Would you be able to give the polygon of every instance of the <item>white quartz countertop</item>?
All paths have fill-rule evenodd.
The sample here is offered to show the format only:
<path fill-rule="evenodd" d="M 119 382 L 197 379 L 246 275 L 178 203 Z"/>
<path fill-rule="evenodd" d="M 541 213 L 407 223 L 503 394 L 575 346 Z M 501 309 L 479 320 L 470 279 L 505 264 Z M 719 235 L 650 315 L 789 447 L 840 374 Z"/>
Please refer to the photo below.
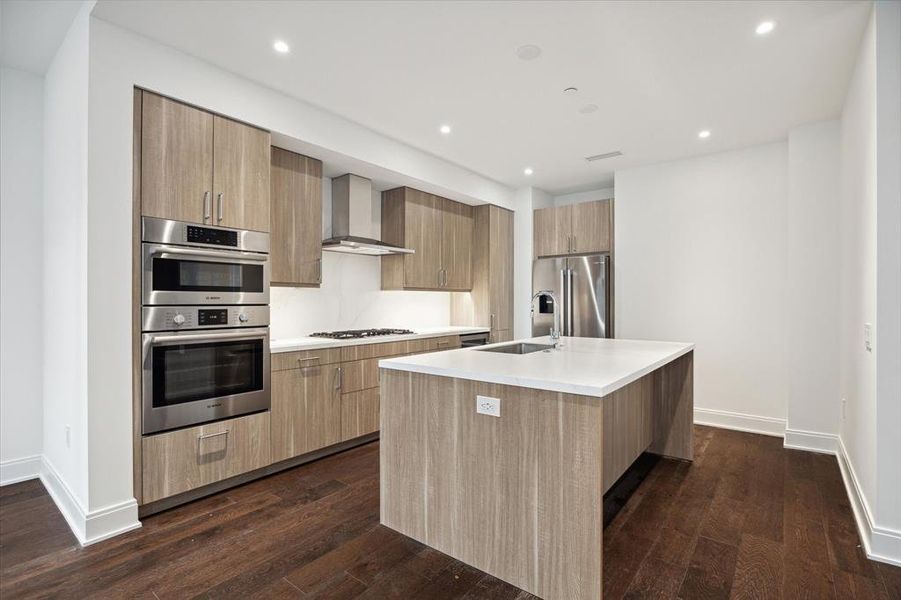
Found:
<path fill-rule="evenodd" d="M 541 351 L 523 355 L 480 351 L 486 348 L 515 342 L 512 342 L 419 355 L 379 360 L 379 366 L 383 368 L 575 394 L 603 397 L 693 350 L 695 344 L 689 343 L 593 338 L 577 338 L 563 337 L 559 349 L 548 352 Z M 548 336 L 516 341 L 535 343 L 551 343 Z"/>
<path fill-rule="evenodd" d="M 364 338 L 339 340 L 326 338 L 312 337 L 282 338 L 270 340 L 270 352 L 274 353 L 309 350 L 357 345 L 364 345 L 421 339 L 451 335 L 460 335 L 489 332 L 487 327 L 445 326 L 439 327 L 417 328 L 414 334 L 380 336 Z"/>

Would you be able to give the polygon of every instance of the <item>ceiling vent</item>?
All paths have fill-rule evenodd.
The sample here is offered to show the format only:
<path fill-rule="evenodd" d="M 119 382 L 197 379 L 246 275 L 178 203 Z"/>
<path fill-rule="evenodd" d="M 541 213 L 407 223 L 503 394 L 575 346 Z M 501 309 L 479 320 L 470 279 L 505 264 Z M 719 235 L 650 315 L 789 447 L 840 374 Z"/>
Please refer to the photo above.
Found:
<path fill-rule="evenodd" d="M 587 162 L 591 162 L 622 156 L 622 151 L 614 151 L 612 152 L 590 156 L 585 159 Z"/>

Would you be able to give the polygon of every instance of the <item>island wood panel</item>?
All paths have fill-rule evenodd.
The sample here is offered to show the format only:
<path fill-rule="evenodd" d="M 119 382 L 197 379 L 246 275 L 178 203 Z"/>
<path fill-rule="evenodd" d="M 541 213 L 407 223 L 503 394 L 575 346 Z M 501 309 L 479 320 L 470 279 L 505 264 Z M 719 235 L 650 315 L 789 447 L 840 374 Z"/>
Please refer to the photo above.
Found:
<path fill-rule="evenodd" d="M 658 384 L 658 378 L 656 372 L 647 375 L 603 398 L 604 422 L 604 466 L 603 491 L 606 492 L 645 450 L 651 445 L 654 433 L 652 417 L 654 395 Z"/>
<path fill-rule="evenodd" d="M 586 253 L 607 252 L 611 251 L 611 200 L 599 200 L 572 205 L 572 247 L 570 252 L 582 254 Z"/>
<path fill-rule="evenodd" d="M 375 387 L 341 394 L 341 440 L 348 440 L 362 436 L 379 430 L 379 388 Z"/>
<path fill-rule="evenodd" d="M 287 370 L 316 365 L 322 365 L 336 363 L 341 361 L 341 348 L 321 348 L 323 349 L 289 352 L 271 353 L 271 372 Z"/>
<path fill-rule="evenodd" d="M 657 378 L 653 408 L 653 442 L 649 450 L 654 453 L 673 458 L 693 460 L 693 350 L 655 371 Z"/>
<path fill-rule="evenodd" d="M 213 153 L 213 114 L 149 92 L 144 91 L 141 109 L 142 118 L 140 163 L 141 193 L 141 215 L 197 223 L 215 223 L 206 216 L 212 215 Z"/>
<path fill-rule="evenodd" d="M 321 282 L 322 196 L 322 161 L 272 146 L 270 183 L 271 277 L 272 284 L 319 286 Z"/>
<path fill-rule="evenodd" d="M 270 223 L 270 135 L 267 131 L 214 114 L 214 122 L 213 215 L 212 224 L 234 228 L 269 232 Z"/>
<path fill-rule="evenodd" d="M 185 429 L 143 437 L 143 502 L 148 503 L 270 465 L 270 412 L 262 412 L 256 414 Z"/>
<path fill-rule="evenodd" d="M 600 399 L 383 369 L 381 388 L 381 523 L 543 598 L 601 598 L 603 410 Z M 501 398 L 501 418 L 475 414 L 476 393 Z"/>
<path fill-rule="evenodd" d="M 277 462 L 331 445 L 341 441 L 341 415 L 339 381 L 339 367 L 336 363 L 275 372 L 271 375 L 272 395 L 272 461 Z"/>

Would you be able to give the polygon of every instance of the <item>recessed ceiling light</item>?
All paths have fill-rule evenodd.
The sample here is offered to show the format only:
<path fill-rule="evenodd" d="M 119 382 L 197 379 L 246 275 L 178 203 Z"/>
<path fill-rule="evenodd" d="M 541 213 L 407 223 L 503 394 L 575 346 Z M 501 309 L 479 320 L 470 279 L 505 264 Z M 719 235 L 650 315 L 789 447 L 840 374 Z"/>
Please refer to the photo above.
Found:
<path fill-rule="evenodd" d="M 529 176 L 533 174 L 533 170 L 531 167 L 527 167 L 523 171 L 525 175 Z"/>
<path fill-rule="evenodd" d="M 587 104 L 579 109 L 580 114 L 590 114 L 597 111 L 599 107 L 595 104 Z"/>
<path fill-rule="evenodd" d="M 447 135 L 451 133 L 451 128 L 450 126 L 445 124 L 440 126 L 439 130 L 442 134 Z"/>
<path fill-rule="evenodd" d="M 285 41 L 281 40 L 277 40 L 273 42 L 273 48 L 276 52 L 284 54 L 290 52 L 290 47 Z"/>
<path fill-rule="evenodd" d="M 705 139 L 710 137 L 711 133 L 709 130 L 703 130 L 698 133 L 698 137 L 702 139 Z"/>
<path fill-rule="evenodd" d="M 519 47 L 516 49 L 516 53 L 519 58 L 523 60 L 532 60 L 537 58 L 541 55 L 542 51 L 540 47 L 532 44 L 528 44 Z"/>
<path fill-rule="evenodd" d="M 755 30 L 757 35 L 762 36 L 768 34 L 773 31 L 775 27 L 775 23 L 772 21 L 764 21 L 757 25 Z"/>

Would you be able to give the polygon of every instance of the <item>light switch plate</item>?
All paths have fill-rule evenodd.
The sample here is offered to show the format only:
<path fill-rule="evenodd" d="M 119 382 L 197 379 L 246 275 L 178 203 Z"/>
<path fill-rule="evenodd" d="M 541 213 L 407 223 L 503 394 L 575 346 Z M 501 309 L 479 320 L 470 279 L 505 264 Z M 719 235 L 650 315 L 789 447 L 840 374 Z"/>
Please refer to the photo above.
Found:
<path fill-rule="evenodd" d="M 476 409 L 478 414 L 483 414 L 496 417 L 500 417 L 500 399 L 492 397 L 477 395 L 476 400 Z"/>

